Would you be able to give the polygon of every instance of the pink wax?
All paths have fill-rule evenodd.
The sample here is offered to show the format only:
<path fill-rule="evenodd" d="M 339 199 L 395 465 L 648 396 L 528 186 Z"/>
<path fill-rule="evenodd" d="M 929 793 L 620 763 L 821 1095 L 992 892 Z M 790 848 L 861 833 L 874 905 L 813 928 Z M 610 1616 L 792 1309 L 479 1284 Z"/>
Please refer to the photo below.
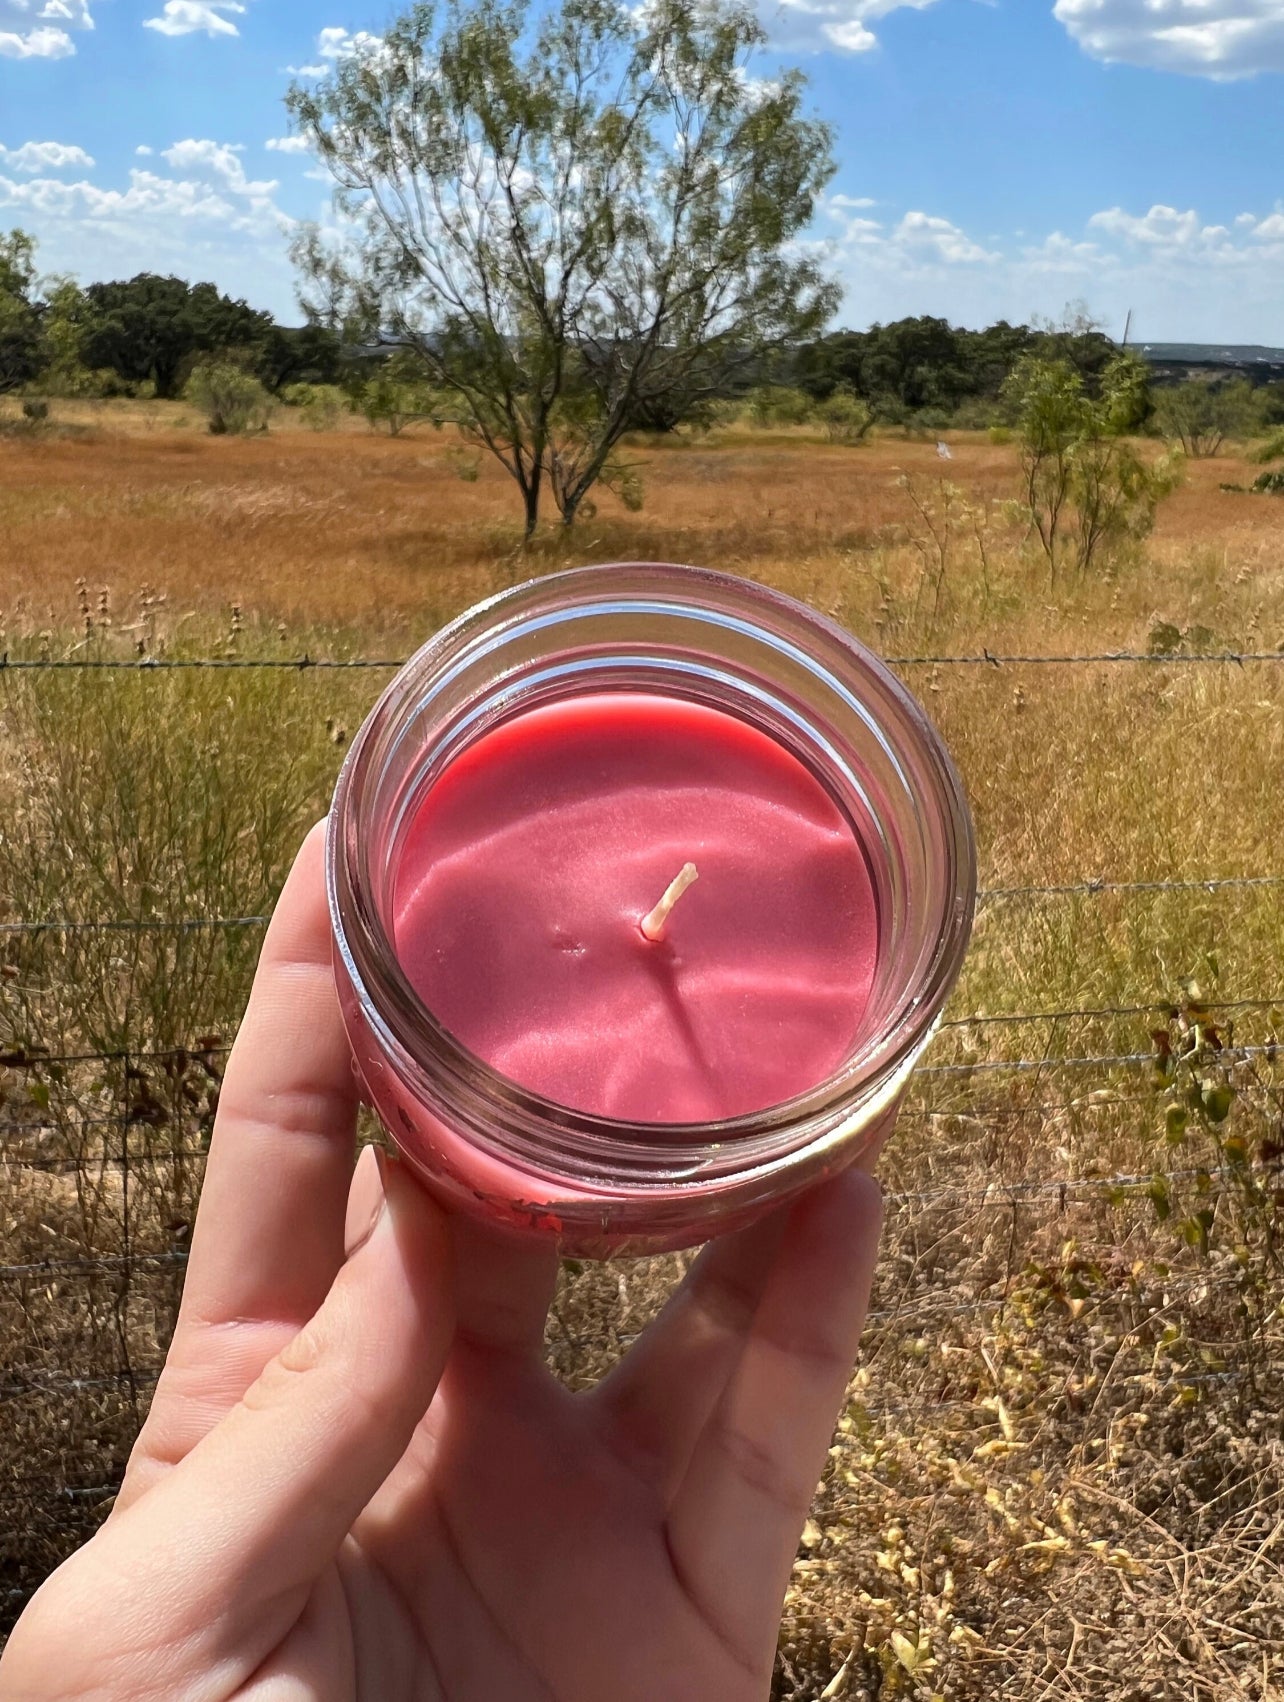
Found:
<path fill-rule="evenodd" d="M 644 694 L 603 694 L 533 709 L 483 737 L 455 760 L 418 803 L 395 876 L 394 925 L 396 953 L 415 991 L 442 1025 L 497 1072 L 548 1099 L 594 1115 L 647 1124 L 713 1121 L 763 1110 L 816 1086 L 839 1069 L 859 1038 L 879 950 L 877 903 L 865 853 L 850 823 L 812 773 L 773 739 L 729 714 L 685 701 Z M 678 900 L 658 941 L 647 940 L 639 924 L 688 860 L 700 877 Z"/>

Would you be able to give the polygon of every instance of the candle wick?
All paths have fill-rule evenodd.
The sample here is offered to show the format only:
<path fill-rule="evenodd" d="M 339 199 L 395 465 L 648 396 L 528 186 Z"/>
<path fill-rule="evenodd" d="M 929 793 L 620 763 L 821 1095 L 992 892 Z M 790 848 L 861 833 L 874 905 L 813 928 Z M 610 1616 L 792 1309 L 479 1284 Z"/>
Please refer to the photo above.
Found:
<path fill-rule="evenodd" d="M 672 910 L 682 895 L 698 878 L 698 871 L 694 863 L 687 861 L 677 874 L 653 909 L 641 920 L 640 927 L 645 938 L 653 943 L 663 939 L 665 926 Z"/>

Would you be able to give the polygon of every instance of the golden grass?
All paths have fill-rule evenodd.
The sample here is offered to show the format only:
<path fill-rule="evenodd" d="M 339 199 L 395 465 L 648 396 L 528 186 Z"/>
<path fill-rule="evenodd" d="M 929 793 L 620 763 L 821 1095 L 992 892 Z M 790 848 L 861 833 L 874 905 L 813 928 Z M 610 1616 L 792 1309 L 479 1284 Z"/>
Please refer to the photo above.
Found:
<path fill-rule="evenodd" d="M 915 1085 L 884 1169 L 893 1198 L 873 1320 L 786 1607 L 778 1698 L 1267 1700 L 1284 1685 L 1284 1581 L 1274 1549 L 1284 1508 L 1284 1347 L 1277 1246 L 1283 1112 L 1274 1057 L 1205 1052 L 1194 1075 L 1065 1060 L 1152 1052 L 1162 1013 L 984 1019 L 1190 999 L 1284 1001 L 1284 923 L 1277 888 L 1012 898 L 984 904 L 952 1018 Z M 1014 489 L 1015 451 L 959 436 L 949 465 L 929 445 L 886 438 L 853 451 L 782 433 L 638 444 L 647 507 L 629 516 L 610 498 L 567 539 L 552 530 L 520 552 L 512 487 L 495 470 L 461 482 L 444 435 L 274 430 L 263 440 L 212 440 L 180 410 L 143 405 L 64 413 L 85 435 L 0 439 L 0 602 L 11 652 L 129 654 L 136 643 L 190 653 L 400 653 L 468 601 L 530 572 L 589 559 L 677 557 L 754 575 L 826 608 L 889 655 L 1143 651 L 1157 620 L 1188 632 L 1194 648 L 1274 650 L 1284 642 L 1279 504 L 1218 488 L 1249 477 L 1232 457 L 1193 465 L 1143 554 L 1090 581 L 1052 586 L 1001 508 Z M 0 919 L 248 915 L 268 907 L 304 823 L 322 808 L 346 739 L 385 676 L 283 673 L 0 676 Z M 1284 662 L 1245 665 L 925 666 L 905 669 L 958 755 L 976 814 L 984 887 L 1284 874 Z M 238 930 L 0 937 L 0 1205 L 3 1262 L 183 1249 L 226 1043 L 242 1008 L 258 934 Z M 100 1516 L 107 1497 L 51 1498 L 49 1484 L 110 1484 L 147 1397 L 126 1381 L 0 1400 L 1 1588 L 23 1590 Z M 13 1384 L 154 1365 L 173 1317 L 179 1272 L 161 1266 L 0 1281 L 0 1326 Z M 568 1272 L 549 1335 L 554 1364 L 571 1383 L 590 1381 L 656 1307 L 680 1260 Z M 55 1053 L 186 1048 L 181 1058 L 32 1068 L 16 1058 L 39 1043 Z M 1229 1119 L 1173 1131 L 1165 1111 L 1226 1082 L 1236 1090 Z M 1265 1007 L 1233 1016 L 1235 1041 L 1266 1046 L 1282 1020 Z M 130 1152 L 129 1198 L 111 1155 Z"/>
<path fill-rule="evenodd" d="M 164 589 L 177 609 L 213 612 L 237 600 L 266 619 L 359 626 L 363 631 L 419 633 L 447 611 L 523 570 L 515 486 L 489 459 L 473 483 L 462 481 L 452 463 L 453 435 L 420 426 L 393 440 L 346 420 L 340 432 L 317 434 L 287 424 L 260 438 L 211 438 L 181 404 L 61 404 L 58 411 L 86 435 L 0 439 L 0 608 L 21 607 L 33 626 L 65 624 L 79 577 L 121 606 L 144 584 Z M 896 480 L 904 472 L 930 492 L 943 475 L 980 503 L 1012 495 L 1016 452 L 978 436 L 954 437 L 954 461 L 941 464 L 933 444 L 884 438 L 855 451 L 788 434 L 738 432 L 703 440 L 646 441 L 628 448 L 646 484 L 646 508 L 634 517 L 604 492 L 598 515 L 565 540 L 550 526 L 535 562 L 613 558 L 696 559 L 791 588 L 841 589 L 850 615 L 871 621 L 877 598 L 869 560 L 893 552 L 913 514 Z M 1188 485 L 1166 505 L 1154 545 L 1155 559 L 1168 565 L 1206 550 L 1208 565 L 1158 601 L 1176 619 L 1224 594 L 1225 563 L 1252 576 L 1263 600 L 1279 588 L 1277 504 L 1217 488 L 1221 482 L 1248 482 L 1248 465 L 1228 457 L 1192 465 Z M 1115 600 L 1090 598 L 1095 640 L 1134 640 L 1155 601 L 1155 581 L 1121 580 Z M 1035 584 L 1021 584 L 1036 600 L 1025 621 L 1004 623 L 1014 638 L 1034 639 L 1074 623 L 1082 597 L 1048 617 Z M 159 414 L 153 430 L 138 423 L 147 407 Z"/>

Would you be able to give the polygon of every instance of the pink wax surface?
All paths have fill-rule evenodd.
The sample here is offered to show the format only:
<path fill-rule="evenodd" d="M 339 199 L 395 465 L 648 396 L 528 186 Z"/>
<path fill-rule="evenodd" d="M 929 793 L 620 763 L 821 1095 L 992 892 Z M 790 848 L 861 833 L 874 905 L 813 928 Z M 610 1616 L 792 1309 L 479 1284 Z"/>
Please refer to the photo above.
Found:
<path fill-rule="evenodd" d="M 552 1101 L 603 1117 L 658 1124 L 720 1120 L 765 1109 L 812 1088 L 835 1072 L 854 1048 L 871 989 L 880 942 L 876 899 L 866 855 L 848 820 L 809 770 L 772 738 L 732 716 L 699 704 L 641 693 L 583 696 L 529 711 L 484 736 L 460 755 L 420 799 L 394 878 L 393 923 L 396 953 L 414 990 L 445 1029 L 499 1073 Z M 700 877 L 677 902 L 660 941 L 648 941 L 639 925 L 686 861 L 696 863 Z"/>

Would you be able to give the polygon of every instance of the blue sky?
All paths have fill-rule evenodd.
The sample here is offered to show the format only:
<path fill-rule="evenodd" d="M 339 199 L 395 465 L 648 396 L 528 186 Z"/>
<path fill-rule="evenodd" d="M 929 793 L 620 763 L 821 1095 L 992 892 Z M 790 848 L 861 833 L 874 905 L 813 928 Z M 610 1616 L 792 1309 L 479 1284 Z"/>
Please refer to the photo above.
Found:
<path fill-rule="evenodd" d="M 840 167 L 816 222 L 846 292 L 841 321 L 854 326 L 927 311 L 967 324 L 1058 314 L 1079 299 L 1115 332 L 1131 307 L 1138 339 L 1284 343 L 1284 0 L 757 0 L 772 43 L 762 70 L 781 60 L 805 66 L 815 107 L 835 124 Z M 379 32 L 391 13 L 383 0 L 67 0 L 0 0 L 0 228 L 19 223 L 39 238 L 41 265 L 89 279 L 154 269 L 207 278 L 288 320 L 297 318 L 286 248 L 291 221 L 326 216 L 329 190 L 306 152 L 291 151 L 281 99 L 295 69 L 310 75 L 336 61 L 359 31 Z"/>

